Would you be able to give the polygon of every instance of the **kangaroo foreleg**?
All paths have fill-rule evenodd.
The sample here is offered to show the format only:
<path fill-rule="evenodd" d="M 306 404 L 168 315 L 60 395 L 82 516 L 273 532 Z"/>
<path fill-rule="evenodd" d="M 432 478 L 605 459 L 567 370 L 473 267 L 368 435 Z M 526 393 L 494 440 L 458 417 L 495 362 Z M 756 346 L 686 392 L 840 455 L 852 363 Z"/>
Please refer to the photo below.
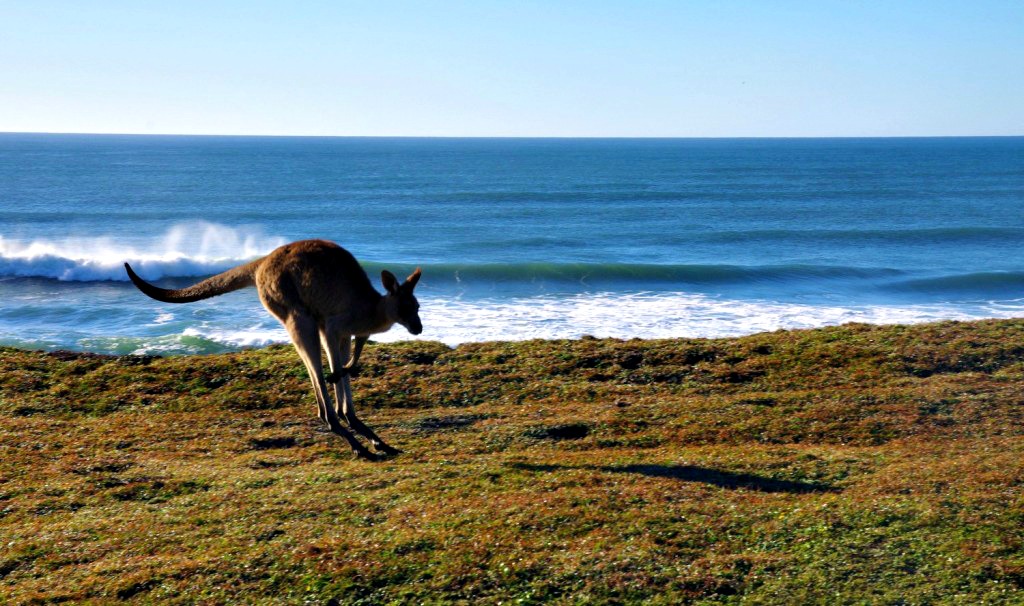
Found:
<path fill-rule="evenodd" d="M 332 371 L 325 377 L 325 381 L 329 383 L 337 383 L 341 378 L 345 377 L 356 376 L 359 370 L 358 363 L 361 354 L 368 337 L 362 336 L 358 336 L 354 338 L 354 349 L 350 358 L 346 352 L 341 355 L 349 360 L 342 366 L 336 368 L 332 366 Z M 347 349 L 346 345 L 342 345 L 343 349 Z M 344 337 L 345 341 L 349 338 Z M 325 349 L 327 349 L 326 342 Z"/>
<path fill-rule="evenodd" d="M 354 338 L 354 349 L 350 358 L 346 364 L 345 368 L 350 370 L 349 374 L 354 374 L 354 371 L 357 367 L 357 365 L 364 347 L 368 339 L 366 336 L 358 336 Z"/>

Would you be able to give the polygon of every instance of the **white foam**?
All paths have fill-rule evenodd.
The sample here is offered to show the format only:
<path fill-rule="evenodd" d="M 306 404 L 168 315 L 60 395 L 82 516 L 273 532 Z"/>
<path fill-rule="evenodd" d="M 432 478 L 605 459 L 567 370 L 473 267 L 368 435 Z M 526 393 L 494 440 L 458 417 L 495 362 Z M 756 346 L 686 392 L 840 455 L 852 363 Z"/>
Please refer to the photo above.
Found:
<path fill-rule="evenodd" d="M 150 246 L 136 247 L 124 244 L 112 237 L 68 238 L 57 240 L 39 239 L 27 242 L 0 237 L 0 276 L 43 277 L 67 281 L 128 280 L 122 264 L 128 261 L 140 276 L 150 280 L 168 276 L 198 276 L 214 274 L 266 253 L 286 242 L 283 238 L 267 235 L 259 227 L 232 227 L 206 222 L 198 221 L 174 225 Z"/>
<path fill-rule="evenodd" d="M 154 325 L 161 325 L 169 323 L 175 320 L 174 314 L 164 312 L 158 314 L 155 318 L 152 323 Z"/>
<path fill-rule="evenodd" d="M 391 331 L 373 336 L 374 341 L 433 340 L 452 345 L 480 341 L 578 338 L 585 335 L 626 339 L 630 338 L 731 337 L 782 329 L 816 328 L 855 322 L 874 324 L 910 324 L 944 320 L 968 320 L 986 318 L 1008 318 L 1024 316 L 1024 300 L 983 303 L 967 306 L 960 304 L 896 305 L 816 305 L 758 301 L 741 301 L 684 293 L 602 293 L 589 295 L 479 300 L 437 297 L 421 297 L 424 333 L 414 337 L 397 324 Z M 266 321 L 234 330 L 211 318 L 200 327 L 187 329 L 184 334 L 197 336 L 232 347 L 249 347 L 288 342 L 287 333 L 268 316 Z M 254 309 L 247 313 L 259 314 L 262 310 Z"/>
<path fill-rule="evenodd" d="M 855 322 L 876 324 L 913 323 L 953 319 L 965 320 L 986 317 L 1013 317 L 1024 315 L 1024 300 L 1015 304 L 967 306 L 959 305 L 814 305 L 758 301 L 731 300 L 685 293 L 646 293 L 630 294 L 605 293 L 567 297 L 464 302 L 456 300 L 426 302 L 422 313 L 425 329 L 424 336 L 452 344 L 471 341 L 546 338 L 577 338 L 584 335 L 618 338 L 730 337 L 780 329 L 812 328 Z"/>
<path fill-rule="evenodd" d="M 289 342 L 287 332 L 282 328 L 277 328 L 270 326 L 256 326 L 234 330 L 223 328 L 213 328 L 207 327 L 186 329 L 181 333 L 185 336 L 191 336 L 198 337 L 235 348 L 243 348 L 262 347 L 272 344 Z"/>

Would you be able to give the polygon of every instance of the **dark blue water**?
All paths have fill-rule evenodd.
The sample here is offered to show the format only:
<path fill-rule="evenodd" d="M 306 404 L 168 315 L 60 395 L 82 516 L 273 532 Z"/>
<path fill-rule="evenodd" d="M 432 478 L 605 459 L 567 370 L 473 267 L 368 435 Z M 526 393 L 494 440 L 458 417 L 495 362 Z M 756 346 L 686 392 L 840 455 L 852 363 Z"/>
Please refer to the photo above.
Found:
<path fill-rule="evenodd" d="M 185 307 L 156 304 L 126 285 L 120 263 L 130 260 L 145 277 L 183 284 L 257 256 L 286 241 L 314 237 L 336 240 L 357 255 L 374 276 L 383 266 L 400 273 L 422 265 L 425 338 L 456 342 L 487 339 L 580 336 L 713 336 L 859 320 L 881 322 L 1021 315 L 1024 299 L 1024 138 L 723 140 L 244 138 L 240 137 L 152 137 L 0 134 L 0 343 L 115 351 L 212 351 L 285 338 L 249 291 Z"/>

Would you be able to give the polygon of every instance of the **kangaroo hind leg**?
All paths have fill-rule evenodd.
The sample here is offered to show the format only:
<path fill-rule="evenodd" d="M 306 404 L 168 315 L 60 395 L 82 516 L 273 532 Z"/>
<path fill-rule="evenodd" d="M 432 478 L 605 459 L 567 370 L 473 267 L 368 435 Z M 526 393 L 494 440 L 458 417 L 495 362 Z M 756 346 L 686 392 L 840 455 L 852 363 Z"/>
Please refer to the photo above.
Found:
<path fill-rule="evenodd" d="M 338 415 L 343 418 L 352 430 L 370 441 L 376 451 L 390 455 L 400 454 L 399 450 L 392 447 L 386 443 L 371 429 L 362 422 L 356 415 L 349 377 L 347 371 L 351 366 L 349 359 L 352 337 L 339 331 L 326 330 L 322 335 L 322 339 L 326 346 L 328 360 L 332 369 L 332 375 L 341 374 L 340 378 L 334 383 L 334 392 Z M 360 345 L 357 340 L 357 348 L 361 349 Z"/>
<path fill-rule="evenodd" d="M 296 349 L 310 376 L 317 401 L 320 418 L 326 421 L 333 432 L 346 440 L 358 457 L 373 460 L 378 458 L 358 441 L 355 436 L 341 425 L 337 412 L 331 405 L 327 393 L 327 388 L 324 379 L 317 325 L 313 318 L 304 314 L 293 313 L 289 315 L 284 323 Z"/>

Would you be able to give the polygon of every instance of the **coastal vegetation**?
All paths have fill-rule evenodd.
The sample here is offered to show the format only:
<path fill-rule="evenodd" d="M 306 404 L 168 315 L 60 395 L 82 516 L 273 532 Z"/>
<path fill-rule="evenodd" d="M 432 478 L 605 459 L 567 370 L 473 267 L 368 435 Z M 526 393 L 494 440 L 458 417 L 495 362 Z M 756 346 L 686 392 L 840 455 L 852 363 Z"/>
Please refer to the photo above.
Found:
<path fill-rule="evenodd" d="M 403 454 L 375 463 L 355 460 L 345 442 L 320 427 L 305 371 L 291 348 L 283 346 L 206 356 L 158 357 L 0 349 L 0 600 L 13 603 L 95 602 L 384 604 L 389 603 L 758 603 L 991 604 L 1024 602 L 1024 319 L 906 326 L 851 325 L 723 339 L 537 341 L 474 343 L 452 348 L 433 342 L 370 344 L 352 386 L 360 413 Z"/>

